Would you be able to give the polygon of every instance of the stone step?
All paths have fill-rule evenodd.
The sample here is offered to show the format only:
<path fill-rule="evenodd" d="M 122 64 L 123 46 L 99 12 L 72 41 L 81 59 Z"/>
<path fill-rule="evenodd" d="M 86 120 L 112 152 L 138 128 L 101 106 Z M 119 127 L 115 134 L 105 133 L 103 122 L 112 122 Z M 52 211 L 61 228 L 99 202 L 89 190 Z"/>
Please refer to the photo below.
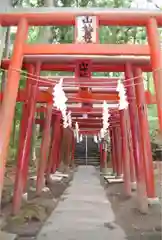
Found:
<path fill-rule="evenodd" d="M 100 161 L 99 160 L 95 160 L 91 161 L 93 160 L 89 161 L 84 159 L 80 160 L 75 160 L 76 163 L 88 162 L 89 163 L 99 163 Z"/>
<path fill-rule="evenodd" d="M 101 159 L 97 157 L 96 158 L 92 157 L 94 158 L 87 158 L 88 159 L 86 160 L 93 161 L 96 160 L 94 161 Z M 80 158 L 75 158 L 75 160 L 85 160 L 86 158 L 84 157 Z"/>
<path fill-rule="evenodd" d="M 98 162 L 100 158 L 98 157 L 95 158 L 95 157 L 91 158 L 87 158 L 88 159 L 86 160 L 92 161 L 96 161 L 97 160 Z M 75 158 L 75 160 L 85 160 L 86 158 L 84 157 L 80 158 Z"/>
<path fill-rule="evenodd" d="M 76 165 L 89 165 L 96 166 L 100 165 L 100 159 L 98 158 L 88 158 L 87 160 L 84 158 L 76 158 L 75 161 Z"/>
<path fill-rule="evenodd" d="M 94 164 L 90 163 L 85 164 L 87 163 L 78 163 L 80 164 L 76 164 L 76 166 L 91 166 L 98 167 L 100 165 L 97 163 L 92 163 Z"/>
<path fill-rule="evenodd" d="M 93 160 L 91 161 L 95 160 L 99 160 L 101 158 L 97 157 L 92 157 L 94 158 L 87 158 L 87 161 L 88 160 L 90 161 Z M 85 160 L 86 158 L 85 157 L 81 157 L 79 158 L 75 158 L 75 160 Z"/>

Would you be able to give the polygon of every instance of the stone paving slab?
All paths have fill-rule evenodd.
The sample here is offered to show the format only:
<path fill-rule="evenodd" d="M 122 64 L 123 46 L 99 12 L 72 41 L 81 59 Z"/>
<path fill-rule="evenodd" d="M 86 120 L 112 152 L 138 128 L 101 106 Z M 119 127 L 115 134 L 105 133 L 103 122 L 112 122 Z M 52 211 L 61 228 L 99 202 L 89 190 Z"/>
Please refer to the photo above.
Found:
<path fill-rule="evenodd" d="M 111 207 L 111 205 L 107 198 L 104 190 L 97 175 L 96 169 L 92 166 L 80 166 L 75 174 L 73 181 L 70 186 L 65 193 L 62 199 L 47 221 L 37 237 L 37 240 L 51 240 L 55 239 L 62 240 L 104 240 L 111 239 L 118 240 L 122 240 L 127 239 L 125 233 L 119 226 L 114 223 L 115 217 Z"/>
<path fill-rule="evenodd" d="M 17 235 L 16 234 L 12 234 L 0 231 L 0 240 L 16 240 Z"/>

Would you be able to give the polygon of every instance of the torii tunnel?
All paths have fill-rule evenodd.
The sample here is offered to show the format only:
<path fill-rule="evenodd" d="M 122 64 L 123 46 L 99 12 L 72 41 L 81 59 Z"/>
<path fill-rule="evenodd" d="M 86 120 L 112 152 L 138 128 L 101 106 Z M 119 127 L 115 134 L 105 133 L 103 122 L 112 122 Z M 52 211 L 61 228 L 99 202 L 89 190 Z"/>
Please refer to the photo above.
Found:
<path fill-rule="evenodd" d="M 60 149 L 63 133 L 65 131 L 68 139 L 66 149 L 66 165 L 70 167 L 74 166 L 75 139 L 74 132 L 75 122 L 78 122 L 80 132 L 84 135 L 97 135 L 102 127 L 102 104 L 104 100 L 108 103 L 111 115 L 109 120 L 110 125 L 106 133 L 110 135 L 111 149 L 111 159 L 113 171 L 117 176 L 124 175 L 125 196 L 130 196 L 132 183 L 136 182 L 138 198 L 146 194 L 149 200 L 156 199 L 154 182 L 153 167 L 147 112 L 147 104 L 157 104 L 160 132 L 162 128 L 162 58 L 158 28 L 162 26 L 162 14 L 158 11 L 111 10 L 79 9 L 74 10 L 54 8 L 25 9 L 25 11 L 16 8 L 0 14 L 0 22 L 2 27 L 11 26 L 17 26 L 17 30 L 11 59 L 2 59 L 0 67 L 8 71 L 5 88 L 1 95 L 2 102 L 0 110 L 0 202 L 2 193 L 9 144 L 16 102 L 23 102 L 23 110 L 21 122 L 17 160 L 17 168 L 14 189 L 12 213 L 17 214 L 21 206 L 22 196 L 25 191 L 28 178 L 29 153 L 33 126 L 34 122 L 41 125 L 43 130 L 39 165 L 37 171 L 37 180 L 36 193 L 40 194 L 44 184 L 44 179 L 48 180 L 49 175 L 57 170 L 61 162 Z M 144 45 L 132 44 L 101 44 L 99 40 L 99 29 L 101 25 L 108 26 L 145 26 L 149 44 Z M 74 42 L 70 44 L 31 44 L 27 42 L 29 26 L 49 26 L 75 26 Z M 65 93 L 68 99 L 67 106 L 72 115 L 72 127 L 63 128 L 61 112 L 54 108 L 52 92 L 55 84 L 63 77 L 63 85 Z M 93 77 L 92 72 L 120 72 L 126 91 L 127 98 L 129 103 L 128 109 L 118 110 L 119 95 L 116 91 L 118 77 Z M 143 72 L 152 72 L 155 86 L 155 96 L 144 89 Z M 85 19 L 84 23 L 90 23 L 93 28 L 93 34 L 88 38 L 81 38 L 83 29 L 79 24 L 82 19 Z M 73 72 L 73 76 L 42 77 L 40 71 L 60 71 Z M 102 139 L 100 143 L 100 164 L 103 169 L 107 158 L 107 152 Z M 24 89 L 19 89 L 20 78 L 23 71 L 27 71 L 26 85 Z M 44 119 L 35 118 L 35 112 L 44 112 Z"/>

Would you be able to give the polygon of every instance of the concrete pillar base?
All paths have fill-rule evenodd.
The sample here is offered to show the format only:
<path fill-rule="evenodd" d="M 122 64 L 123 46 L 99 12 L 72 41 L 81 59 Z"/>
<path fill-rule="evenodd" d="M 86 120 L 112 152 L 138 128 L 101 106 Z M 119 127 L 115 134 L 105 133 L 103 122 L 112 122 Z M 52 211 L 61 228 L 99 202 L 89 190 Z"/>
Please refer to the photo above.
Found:
<path fill-rule="evenodd" d="M 137 189 L 137 183 L 135 182 L 131 182 L 131 187 L 132 191 L 136 191 Z"/>
<path fill-rule="evenodd" d="M 28 198 L 28 193 L 27 192 L 22 195 L 22 200 L 25 202 L 27 202 Z"/>
<path fill-rule="evenodd" d="M 156 205 L 160 204 L 160 201 L 158 197 L 154 197 L 156 198 L 148 198 L 147 201 L 148 199 L 148 203 L 151 207 L 152 205 Z"/>
<path fill-rule="evenodd" d="M 100 172 L 101 175 L 112 176 L 116 177 L 116 174 L 111 171 L 109 170 L 111 169 L 105 168 L 107 169 L 103 168 L 102 168 Z"/>
<path fill-rule="evenodd" d="M 111 174 L 108 169 L 109 168 L 102 168 L 101 171 L 102 174 L 107 175 Z"/>

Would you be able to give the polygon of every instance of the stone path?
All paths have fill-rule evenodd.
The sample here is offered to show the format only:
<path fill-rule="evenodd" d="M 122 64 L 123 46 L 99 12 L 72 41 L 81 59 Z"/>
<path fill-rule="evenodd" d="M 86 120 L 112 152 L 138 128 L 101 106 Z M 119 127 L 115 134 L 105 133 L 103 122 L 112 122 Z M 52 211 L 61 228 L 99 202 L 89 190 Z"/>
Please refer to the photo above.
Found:
<path fill-rule="evenodd" d="M 4 232 L 1 232 L 0 230 L 0 240 L 16 240 L 16 234 L 12 234 Z"/>
<path fill-rule="evenodd" d="M 111 208 L 110 202 L 108 201 L 103 188 L 100 184 L 100 181 L 97 175 L 96 169 L 92 166 L 80 166 L 75 174 L 75 175 L 70 187 L 67 190 L 63 196 L 63 198 L 60 202 L 57 207 L 51 215 L 42 229 L 38 235 L 37 240 L 51 240 L 55 239 L 60 240 L 106 240 L 110 239 L 115 240 L 122 240 L 127 239 L 125 233 L 119 226 L 114 223 L 115 219 L 114 213 Z"/>

